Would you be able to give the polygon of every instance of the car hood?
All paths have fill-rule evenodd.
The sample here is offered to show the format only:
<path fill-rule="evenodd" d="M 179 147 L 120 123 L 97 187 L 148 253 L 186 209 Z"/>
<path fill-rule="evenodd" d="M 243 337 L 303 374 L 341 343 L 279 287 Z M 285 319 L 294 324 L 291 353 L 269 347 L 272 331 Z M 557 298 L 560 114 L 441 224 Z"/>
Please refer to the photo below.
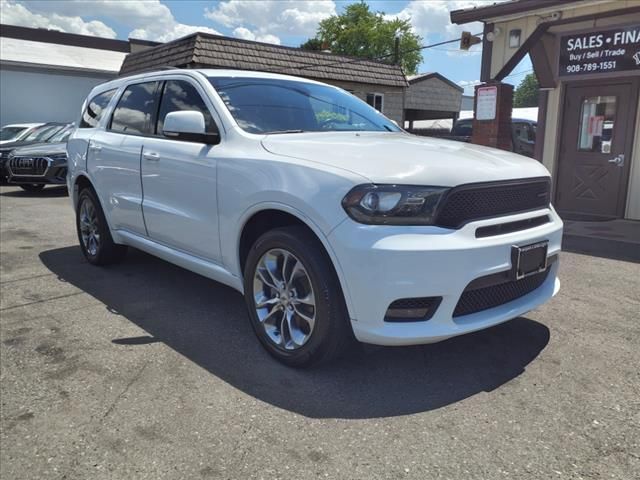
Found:
<path fill-rule="evenodd" d="M 11 151 L 19 147 L 36 144 L 36 143 L 37 142 L 29 141 L 13 141 L 0 145 L 0 151 L 2 152 Z M 39 144 L 42 142 L 38 142 L 37 144 Z"/>
<path fill-rule="evenodd" d="M 374 183 L 452 186 L 466 183 L 549 176 L 545 167 L 535 160 L 506 151 L 470 144 L 412 135 L 401 132 L 311 132 L 289 134 L 267 135 L 262 141 L 263 147 L 271 153 L 298 158 L 348 170 L 365 177 Z"/>
<path fill-rule="evenodd" d="M 14 149 L 12 152 L 14 156 L 46 156 L 66 154 L 66 141 L 61 143 L 40 143 L 22 147 Z"/>

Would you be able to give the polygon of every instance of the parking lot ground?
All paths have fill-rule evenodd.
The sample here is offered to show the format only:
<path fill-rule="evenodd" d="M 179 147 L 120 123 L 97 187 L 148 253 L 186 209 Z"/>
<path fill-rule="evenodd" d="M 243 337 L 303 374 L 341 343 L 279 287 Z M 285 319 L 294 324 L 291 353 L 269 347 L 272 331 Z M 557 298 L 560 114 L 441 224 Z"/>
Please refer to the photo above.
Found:
<path fill-rule="evenodd" d="M 0 190 L 0 368 L 1 415 L 0 474 L 1 479 L 306 479 L 640 479 L 640 264 L 574 254 L 561 255 L 562 290 L 553 301 L 527 315 L 488 330 L 433 345 L 404 348 L 358 346 L 338 363 L 308 371 L 291 370 L 276 363 L 262 350 L 250 329 L 241 296 L 228 288 L 137 251 L 131 251 L 123 264 L 102 269 L 86 264 L 77 246 L 72 209 L 63 191 L 48 189 L 37 196 L 4 186 Z"/>

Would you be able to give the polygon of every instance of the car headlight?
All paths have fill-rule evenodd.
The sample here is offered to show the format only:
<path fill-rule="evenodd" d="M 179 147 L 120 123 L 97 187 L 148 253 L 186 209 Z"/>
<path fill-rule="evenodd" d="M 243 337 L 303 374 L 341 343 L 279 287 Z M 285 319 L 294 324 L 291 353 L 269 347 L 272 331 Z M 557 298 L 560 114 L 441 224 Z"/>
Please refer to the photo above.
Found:
<path fill-rule="evenodd" d="M 57 162 L 66 161 L 67 157 L 68 156 L 64 153 L 59 154 L 47 155 L 46 157 L 55 162 Z"/>
<path fill-rule="evenodd" d="M 359 223 L 379 225 L 433 225 L 438 207 L 443 196 L 449 189 L 445 187 L 398 185 L 374 185 L 370 184 L 356 186 L 345 196 L 342 202 L 342 206 L 350 217 Z"/>

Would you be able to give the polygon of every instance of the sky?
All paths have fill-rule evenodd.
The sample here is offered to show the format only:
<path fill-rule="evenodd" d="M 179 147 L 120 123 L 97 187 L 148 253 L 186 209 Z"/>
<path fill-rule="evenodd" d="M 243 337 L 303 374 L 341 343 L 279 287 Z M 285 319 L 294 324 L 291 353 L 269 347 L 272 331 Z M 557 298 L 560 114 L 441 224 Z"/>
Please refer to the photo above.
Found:
<path fill-rule="evenodd" d="M 332 15 L 339 14 L 350 4 L 356 0 L 94 0 L 0 0 L 0 23 L 32 27 L 47 28 L 73 33 L 119 39 L 136 38 L 160 41 L 168 41 L 199 31 L 289 46 L 298 46 L 309 38 L 314 36 L 319 22 Z M 495 3 L 496 0 L 371 0 L 367 2 L 374 11 L 384 12 L 388 17 L 397 17 L 409 20 L 415 33 L 422 37 L 422 46 L 458 38 L 463 30 L 480 33 L 483 25 L 478 23 L 461 26 L 450 24 L 449 11 L 476 5 Z M 472 94 L 474 84 L 479 84 L 481 45 L 474 46 L 469 52 L 459 51 L 457 42 L 423 50 L 424 59 L 419 68 L 419 72 L 438 72 L 465 88 L 465 93 Z M 505 81 L 517 85 L 531 69 L 530 61 L 526 57 Z"/>

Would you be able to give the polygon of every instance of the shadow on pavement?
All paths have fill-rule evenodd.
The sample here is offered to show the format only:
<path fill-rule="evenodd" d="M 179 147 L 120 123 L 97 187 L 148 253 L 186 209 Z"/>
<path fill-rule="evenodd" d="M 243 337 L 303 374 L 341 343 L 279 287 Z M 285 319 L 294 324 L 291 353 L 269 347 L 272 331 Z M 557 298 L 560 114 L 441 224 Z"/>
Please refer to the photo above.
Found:
<path fill-rule="evenodd" d="M 344 358 L 329 365 L 309 370 L 295 370 L 280 365 L 264 351 L 251 331 L 242 295 L 229 288 L 131 248 L 124 263 L 106 268 L 97 268 L 86 263 L 78 247 L 68 247 L 43 252 L 39 255 L 43 264 L 55 274 L 101 301 L 110 310 L 123 316 L 146 331 L 150 336 L 108 340 L 134 349 L 139 344 L 160 341 L 231 385 L 260 400 L 281 408 L 314 418 L 370 418 L 403 415 L 431 410 L 457 402 L 480 392 L 493 390 L 521 374 L 529 363 L 536 358 L 549 341 L 549 331 L 544 325 L 525 318 L 519 318 L 487 330 L 431 345 L 395 348 L 358 345 Z"/>
<path fill-rule="evenodd" d="M 68 196 L 68 191 L 66 186 L 47 186 L 42 190 L 38 192 L 29 192 L 22 189 L 17 185 L 13 185 L 5 185 L 3 186 L 15 187 L 16 190 L 5 191 L 0 194 L 1 196 L 14 197 L 22 197 L 26 198 L 37 197 L 41 197 L 45 198 L 50 197 L 59 197 Z"/>

